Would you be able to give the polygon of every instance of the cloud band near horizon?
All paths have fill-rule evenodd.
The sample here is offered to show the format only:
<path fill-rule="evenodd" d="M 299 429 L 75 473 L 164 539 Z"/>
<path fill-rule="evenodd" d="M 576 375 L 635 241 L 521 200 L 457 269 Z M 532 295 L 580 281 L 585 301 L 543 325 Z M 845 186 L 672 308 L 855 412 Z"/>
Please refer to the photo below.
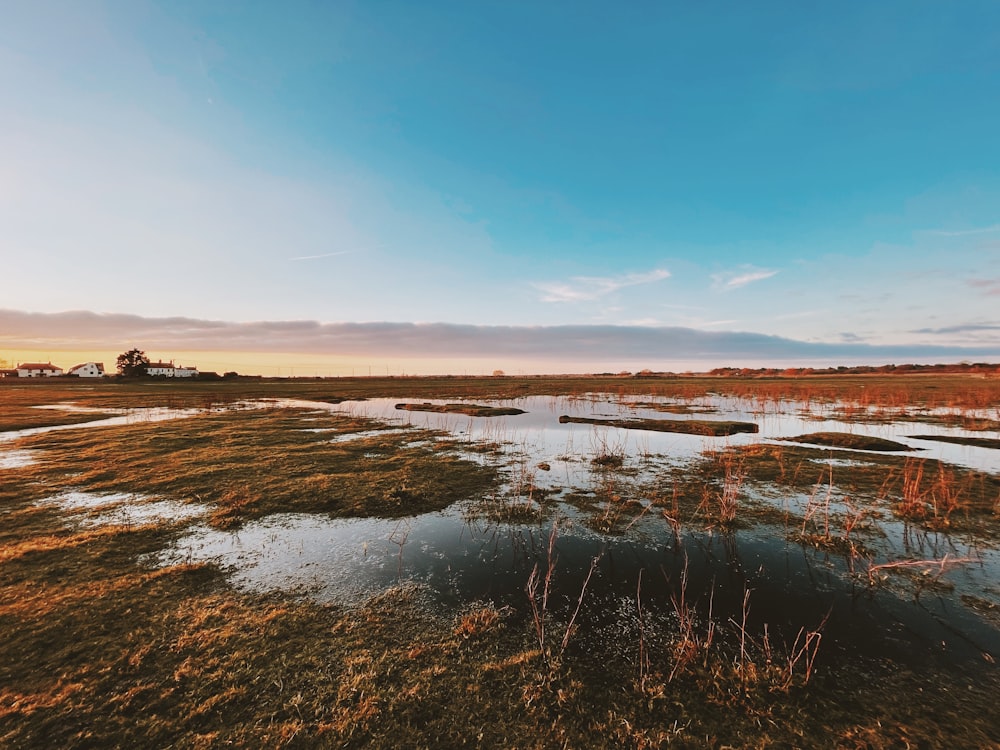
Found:
<path fill-rule="evenodd" d="M 647 361 L 651 365 L 669 366 L 670 361 L 740 362 L 748 360 L 781 363 L 822 360 L 834 364 L 876 360 L 918 362 L 951 357 L 955 360 L 1000 358 L 1000 346 L 965 347 L 942 345 L 886 346 L 854 342 L 816 343 L 750 332 L 708 331 L 689 328 L 598 325 L 518 326 L 489 326 L 443 323 L 277 321 L 235 322 L 178 317 L 150 318 L 135 315 L 73 311 L 49 314 L 0 309 L 0 347 L 39 350 L 125 349 L 206 351 L 437 358 L 517 357 L 527 360 L 561 360 L 598 363 L 625 360 Z"/>

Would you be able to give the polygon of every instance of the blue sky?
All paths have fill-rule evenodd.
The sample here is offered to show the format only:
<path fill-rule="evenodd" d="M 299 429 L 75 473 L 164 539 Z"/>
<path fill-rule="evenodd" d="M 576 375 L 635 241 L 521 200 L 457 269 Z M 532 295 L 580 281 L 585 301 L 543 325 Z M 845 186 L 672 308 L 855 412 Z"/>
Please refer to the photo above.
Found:
<path fill-rule="evenodd" d="M 645 329 L 743 334 L 787 340 L 785 351 L 763 346 L 756 362 L 792 360 L 1000 358 L 1000 5 L 994 2 L 635 3 L 624 9 L 607 3 L 64 2 L 4 2 L 0 43 L 0 309 L 9 313 L 0 336 L 0 356 L 63 350 L 120 350 L 120 341 L 169 326 L 171 351 L 232 348 L 226 336 L 184 344 L 184 333 L 205 323 L 438 324 L 437 368 L 492 353 L 472 350 L 454 326 L 483 326 L 484 339 L 523 328 L 593 327 L 593 345 L 546 360 L 603 369 L 602 343 L 624 338 L 649 343 Z M 71 311 L 154 321 L 98 340 L 17 328 L 26 320 Z M 397 340 L 386 334 L 361 350 L 342 341 L 298 340 L 289 353 L 394 357 Z M 707 345 L 675 356 L 687 365 L 725 365 L 726 350 Z M 538 351 L 512 346 L 499 367 L 538 369 Z M 671 366 L 671 351 L 637 352 L 609 364 Z M 750 362 L 753 348 L 733 347 L 734 365 Z M 258 349 L 277 352 L 281 342 L 264 341 Z"/>

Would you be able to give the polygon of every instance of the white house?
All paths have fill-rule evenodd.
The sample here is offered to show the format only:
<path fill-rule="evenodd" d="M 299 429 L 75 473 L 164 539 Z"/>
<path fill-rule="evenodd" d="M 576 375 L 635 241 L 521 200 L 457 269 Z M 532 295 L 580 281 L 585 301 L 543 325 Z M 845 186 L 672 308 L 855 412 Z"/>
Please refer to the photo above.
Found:
<path fill-rule="evenodd" d="M 146 371 L 149 376 L 162 376 L 171 378 L 180 377 L 192 377 L 197 375 L 197 369 L 189 367 L 175 366 L 173 362 L 165 363 L 161 361 L 159 362 L 152 362 L 147 365 Z"/>
<path fill-rule="evenodd" d="M 103 377 L 105 375 L 104 364 L 100 363 L 88 362 L 88 363 L 77 365 L 69 369 L 67 375 L 74 376 L 85 378 Z"/>
<path fill-rule="evenodd" d="M 48 377 L 59 376 L 63 374 L 63 370 L 50 363 L 26 363 L 18 365 L 16 369 L 18 377 Z"/>

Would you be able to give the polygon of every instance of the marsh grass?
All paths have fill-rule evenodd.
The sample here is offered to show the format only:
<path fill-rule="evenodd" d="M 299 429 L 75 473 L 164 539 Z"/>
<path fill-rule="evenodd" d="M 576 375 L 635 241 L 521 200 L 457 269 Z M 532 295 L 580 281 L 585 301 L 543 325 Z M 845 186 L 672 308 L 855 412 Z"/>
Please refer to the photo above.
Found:
<path fill-rule="evenodd" d="M 794 377 L 749 377 L 663 376 L 643 377 L 617 376 L 399 377 L 356 377 L 280 379 L 241 379 L 230 381 L 179 380 L 171 381 L 105 379 L 94 383 L 68 378 L 42 379 L 26 382 L 18 379 L 0 380 L 0 404 L 24 406 L 68 401 L 105 408 L 128 408 L 138 406 L 201 407 L 207 404 L 223 404 L 245 399 L 294 398 L 333 402 L 351 399 L 401 396 L 410 398 L 510 400 L 533 395 L 567 396 L 601 393 L 622 397 L 631 396 L 691 400 L 715 394 L 758 402 L 763 409 L 780 402 L 800 402 L 804 404 L 826 404 L 840 402 L 861 408 L 906 409 L 949 409 L 956 420 L 973 410 L 994 409 L 1000 402 L 1000 377 L 980 377 L 959 373 L 914 374 L 810 375 Z"/>
<path fill-rule="evenodd" d="M 83 424 L 115 416 L 115 413 L 103 413 L 99 412 L 83 413 L 53 409 L 42 410 L 28 406 L 5 405 L 0 416 L 0 433 L 69 424 Z"/>
<path fill-rule="evenodd" d="M 801 544 L 842 553 L 850 560 L 868 553 L 867 548 L 856 538 L 851 538 L 852 532 L 869 530 L 864 523 L 870 512 L 864 508 L 857 508 L 848 497 L 838 498 L 838 503 L 844 506 L 845 512 L 838 516 L 832 508 L 834 501 L 834 466 L 830 463 L 825 478 L 821 476 L 818 480 L 803 509 L 801 528 L 789 534 L 788 538 Z"/>
<path fill-rule="evenodd" d="M 159 495 L 205 503 L 217 526 L 235 527 L 245 520 L 284 510 L 398 517 L 405 537 L 406 515 L 496 489 L 495 470 L 461 458 L 452 443 L 426 443 L 424 432 L 394 433 L 329 444 L 326 438 L 377 428 L 366 420 L 295 409 L 212 413 L 173 422 L 39 435 L 18 443 L 37 453 L 37 464 L 0 472 L 0 745 L 10 747 L 661 747 L 995 747 L 1000 725 L 994 704 L 1000 681 L 991 669 L 943 670 L 927 663 L 917 673 L 890 662 L 866 662 L 829 649 L 821 621 L 784 634 L 753 622 L 761 613 L 751 594 L 730 618 L 713 602 L 714 582 L 695 592 L 686 575 L 670 580 L 670 599 L 659 613 L 641 577 L 614 638 L 587 632 L 588 586 L 559 601 L 542 600 L 545 577 L 560 577 L 556 548 L 536 570 L 534 596 L 545 630 L 541 647 L 526 587 L 522 611 L 479 601 L 456 610 L 427 602 L 417 586 L 394 587 L 354 607 L 323 605 L 295 595 L 237 592 L 211 564 L 150 567 L 182 530 L 165 524 L 80 528 L 74 512 L 40 501 L 69 487 Z M 737 491 L 736 519 L 744 524 L 773 518 L 751 496 L 760 487 L 814 495 L 810 518 L 783 519 L 818 535 L 854 539 L 869 519 L 911 496 L 926 509 L 923 523 L 947 517 L 950 529 L 990 530 L 1000 494 L 996 477 L 924 463 L 878 454 L 832 470 L 825 451 L 790 445 L 757 445 L 709 452 L 691 466 L 663 473 L 648 487 L 618 471 L 593 468 L 622 512 L 613 527 L 663 515 L 682 545 L 681 528 L 705 522 L 704 487 L 724 498 L 727 485 Z M 106 404 L 189 406 L 233 402 L 263 396 L 424 395 L 444 399 L 558 388 L 594 390 L 594 378 L 566 381 L 520 379 L 294 383 L 99 385 L 89 390 L 59 384 L 66 397 Z M 851 389 L 851 381 L 775 383 L 616 379 L 615 388 L 696 394 L 711 386 L 769 398 L 800 389 L 802 397 L 821 398 Z M 949 382 L 887 383 L 886 402 L 919 397 L 981 405 L 992 384 L 947 395 Z M 937 567 L 875 568 L 874 575 L 939 578 Z M 49 403 L 57 384 L 25 388 L 38 403 Z M 834 514 L 830 498 L 851 497 L 849 514 Z M 611 507 L 590 495 L 598 513 Z M 850 514 L 869 513 L 850 526 Z"/>
<path fill-rule="evenodd" d="M 38 453 L 39 461 L 12 473 L 17 482 L 52 491 L 67 485 L 94 492 L 121 491 L 156 495 L 209 505 L 212 522 L 220 528 L 233 528 L 242 522 L 274 512 L 322 512 L 334 516 L 402 516 L 445 507 L 485 492 L 496 484 L 495 470 L 424 442 L 435 434 L 417 430 L 370 435 L 354 440 L 330 441 L 332 437 L 377 430 L 379 426 L 364 419 L 299 409 L 261 409 L 215 412 L 167 422 L 49 433 L 26 438 L 19 444 Z"/>
<path fill-rule="evenodd" d="M 834 447 L 853 450 L 876 451 L 910 451 L 919 450 L 898 442 L 876 437 L 851 433 L 833 432 L 819 432 L 782 439 L 787 441 Z"/>
<path fill-rule="evenodd" d="M 899 517 L 915 522 L 928 529 L 948 529 L 988 536 L 1000 532 L 1000 476 L 946 464 L 937 460 L 902 456 L 850 453 L 851 466 L 830 468 L 831 452 L 801 446 L 758 444 L 729 449 L 743 455 L 747 481 L 760 485 L 782 487 L 812 495 L 817 485 L 830 486 L 839 496 L 851 498 L 852 506 L 848 513 L 836 515 L 831 512 L 827 518 L 843 533 L 855 533 L 866 525 L 863 521 L 874 518 L 886 508 Z"/>
<path fill-rule="evenodd" d="M 742 746 L 760 747 L 807 742 L 831 746 L 864 735 L 873 747 L 895 747 L 901 737 L 928 736 L 920 709 L 890 696 L 914 694 L 915 684 L 941 698 L 932 734 L 969 746 L 985 746 L 990 730 L 987 682 L 974 691 L 944 681 L 934 688 L 895 672 L 882 673 L 873 687 L 845 673 L 835 701 L 807 688 L 804 666 L 810 651 L 798 640 L 787 650 L 749 632 L 741 652 L 718 636 L 668 682 L 662 670 L 674 668 L 674 658 L 648 627 L 645 689 L 632 689 L 636 665 L 609 658 L 605 652 L 566 648 L 556 665 L 546 660 L 514 614 L 484 602 L 450 619 L 435 615 L 422 605 L 420 589 L 394 588 L 354 608 L 343 609 L 280 596 L 236 594 L 213 567 L 182 565 L 160 570 L 144 569 L 139 556 L 165 542 L 160 531 L 144 529 L 87 537 L 86 543 L 60 545 L 0 567 L 5 595 L 0 610 L 5 637 L 0 642 L 0 740 L 5 746 L 372 747 L 480 745 L 494 747 Z M 566 635 L 557 627 L 550 643 L 558 650 Z"/>

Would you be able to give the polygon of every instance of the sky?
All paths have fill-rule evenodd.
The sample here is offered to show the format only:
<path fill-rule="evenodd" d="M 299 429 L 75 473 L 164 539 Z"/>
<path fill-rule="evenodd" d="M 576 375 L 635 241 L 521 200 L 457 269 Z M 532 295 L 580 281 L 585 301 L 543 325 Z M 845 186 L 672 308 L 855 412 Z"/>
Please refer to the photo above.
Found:
<path fill-rule="evenodd" d="M 131 346 L 208 369 L 281 374 L 548 372 L 1000 360 L 1000 5 L 996 2 L 635 2 L 238 2 L 206 0 L 0 0 L 0 360 L 110 359 Z"/>

